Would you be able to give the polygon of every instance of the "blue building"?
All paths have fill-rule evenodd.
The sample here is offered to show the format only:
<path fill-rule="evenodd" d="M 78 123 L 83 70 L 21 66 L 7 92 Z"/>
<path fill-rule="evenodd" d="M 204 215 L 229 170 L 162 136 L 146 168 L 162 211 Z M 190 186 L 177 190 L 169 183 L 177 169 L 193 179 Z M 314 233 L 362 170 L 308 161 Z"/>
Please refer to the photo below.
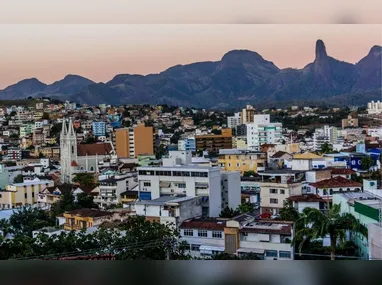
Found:
<path fill-rule="evenodd" d="M 196 143 L 195 138 L 185 138 L 187 139 L 179 140 L 178 143 L 178 150 L 192 151 L 195 152 L 196 150 Z"/>
<path fill-rule="evenodd" d="M 106 123 L 104 122 L 93 122 L 92 125 L 92 129 L 94 136 L 105 136 L 106 134 Z"/>

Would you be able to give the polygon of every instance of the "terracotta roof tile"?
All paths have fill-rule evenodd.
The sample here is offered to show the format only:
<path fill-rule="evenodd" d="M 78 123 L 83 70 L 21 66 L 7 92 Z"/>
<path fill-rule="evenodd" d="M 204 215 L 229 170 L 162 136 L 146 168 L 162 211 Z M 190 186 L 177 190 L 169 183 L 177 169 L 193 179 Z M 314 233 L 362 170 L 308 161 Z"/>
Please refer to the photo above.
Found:
<path fill-rule="evenodd" d="M 96 143 L 94 144 L 79 144 L 77 148 L 77 150 L 78 156 L 95 155 L 103 155 L 108 154 L 112 151 L 112 147 L 110 143 Z"/>
<path fill-rule="evenodd" d="M 308 194 L 306 195 L 300 195 L 292 196 L 288 198 L 289 201 L 300 202 L 328 202 L 329 199 L 324 199 L 320 196 L 316 194 Z"/>
<path fill-rule="evenodd" d="M 214 230 L 218 230 L 223 231 L 226 223 L 226 221 L 216 220 L 215 219 L 211 220 L 204 220 L 194 219 L 192 220 L 185 221 L 181 224 L 180 228 L 185 229 L 197 229 Z"/>
<path fill-rule="evenodd" d="M 329 188 L 348 187 L 362 187 L 362 184 L 358 182 L 353 181 L 342 177 L 343 176 L 339 176 L 320 181 L 316 183 L 311 183 L 310 185 L 316 188 Z"/>
<path fill-rule="evenodd" d="M 351 169 L 347 168 L 326 168 L 330 170 L 331 170 L 331 174 L 334 175 L 346 175 L 355 174 L 356 172 Z"/>

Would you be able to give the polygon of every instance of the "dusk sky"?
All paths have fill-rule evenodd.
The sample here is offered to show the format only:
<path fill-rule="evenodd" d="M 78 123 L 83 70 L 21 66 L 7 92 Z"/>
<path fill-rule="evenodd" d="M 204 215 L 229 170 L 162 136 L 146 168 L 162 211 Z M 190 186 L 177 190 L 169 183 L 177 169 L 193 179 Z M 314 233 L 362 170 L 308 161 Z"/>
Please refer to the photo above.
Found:
<path fill-rule="evenodd" d="M 0 28 L 0 89 L 26 78 L 35 77 L 48 84 L 63 78 L 66 74 L 79 74 L 95 81 L 109 81 L 115 74 L 126 73 L 136 73 L 140 74 L 157 73 L 177 64 L 184 64 L 200 61 L 217 61 L 228 51 L 234 49 L 247 49 L 255 51 L 281 68 L 296 67 L 300 68 L 313 61 L 316 39 L 323 39 L 329 55 L 341 60 L 355 63 L 368 53 L 372 45 L 382 45 L 382 25 L 322 25 L 292 24 L 288 25 L 254 24 L 229 24 L 221 25 L 207 24 L 203 25 L 169 24 L 88 24 L 58 24 L 54 25 L 2 24 Z"/>

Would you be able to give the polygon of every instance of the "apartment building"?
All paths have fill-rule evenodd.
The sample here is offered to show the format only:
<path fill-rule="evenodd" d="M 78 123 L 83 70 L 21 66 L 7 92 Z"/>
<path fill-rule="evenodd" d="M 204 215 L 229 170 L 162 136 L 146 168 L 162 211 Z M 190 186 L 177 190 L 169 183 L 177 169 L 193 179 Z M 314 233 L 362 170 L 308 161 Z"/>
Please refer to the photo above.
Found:
<path fill-rule="evenodd" d="M 21 160 L 22 156 L 22 150 L 20 148 L 12 147 L 10 148 L 8 148 L 7 152 L 7 156 L 8 160 L 12 160 L 13 161 L 17 160 Z"/>
<path fill-rule="evenodd" d="M 102 223 L 117 220 L 121 221 L 129 217 L 128 211 L 105 211 L 94 209 L 87 209 L 83 208 L 85 209 L 81 209 L 65 212 L 63 215 L 65 219 L 64 228 L 66 230 L 80 230 L 101 225 Z"/>
<path fill-rule="evenodd" d="M 269 259 L 292 260 L 294 257 L 294 248 L 291 243 L 293 236 L 293 222 L 270 220 L 255 220 L 254 216 L 248 214 L 244 214 L 230 219 L 210 219 L 196 218 L 184 221 L 180 226 L 180 235 L 190 246 L 189 250 L 192 256 L 197 257 L 211 257 L 216 254 L 225 252 L 232 254 L 241 255 L 250 253 L 255 254 L 261 259 Z"/>
<path fill-rule="evenodd" d="M 197 151 L 205 151 L 218 153 L 220 149 L 232 149 L 232 129 L 223 129 L 221 134 L 219 135 L 212 134 L 206 135 L 199 135 L 195 136 L 196 142 L 196 147 Z"/>
<path fill-rule="evenodd" d="M 270 171 L 258 172 L 261 178 L 258 182 L 259 188 L 260 186 L 261 199 L 260 201 L 261 213 L 268 213 L 277 214 L 282 207 L 283 209 L 284 201 L 289 198 L 289 197 L 302 194 L 302 182 L 304 179 L 304 171 L 282 170 L 268 170 Z"/>
<path fill-rule="evenodd" d="M 248 149 L 258 150 L 262 144 L 279 144 L 281 140 L 282 136 L 282 123 L 274 123 L 262 124 L 252 123 L 247 125 L 247 145 Z"/>
<path fill-rule="evenodd" d="M 247 105 L 246 108 L 242 109 L 241 114 L 241 123 L 244 124 L 252 123 L 254 120 L 254 116 L 256 112 L 255 108 L 253 106 L 249 105 Z"/>
<path fill-rule="evenodd" d="M 178 140 L 178 150 L 187 151 L 196 151 L 196 142 L 194 137 L 189 138 L 183 139 Z"/>
<path fill-rule="evenodd" d="M 20 126 L 20 138 L 25 137 L 31 134 L 32 134 L 34 126 L 34 124 L 22 124 L 24 125 Z"/>
<path fill-rule="evenodd" d="M 213 167 L 204 167 L 188 165 L 181 165 L 183 166 L 143 167 L 139 167 L 138 171 L 139 199 L 144 200 L 151 200 L 156 199 L 162 196 L 171 195 L 178 195 L 190 197 L 202 197 L 202 206 L 203 214 L 212 217 L 218 217 L 222 209 L 221 177 L 219 168 Z"/>
<path fill-rule="evenodd" d="M 168 224 L 173 225 L 177 227 L 185 220 L 202 216 L 201 197 L 185 197 L 167 196 L 163 196 L 153 200 L 143 200 L 135 202 L 135 207 L 136 215 L 145 216 L 147 220 L 151 221 L 155 221 L 164 224 Z"/>
<path fill-rule="evenodd" d="M 234 116 L 228 116 L 227 119 L 227 127 L 233 129 L 234 129 L 239 125 L 241 124 L 241 113 L 239 112 L 237 113 L 235 113 Z"/>
<path fill-rule="evenodd" d="M 16 183 L 10 184 L 6 186 L 5 191 L 0 191 L 0 207 L 3 209 L 8 209 L 20 207 L 37 203 L 38 195 L 41 191 L 47 187 L 50 187 L 54 185 L 54 182 L 50 180 L 40 180 L 36 178 L 36 179 L 30 181 L 26 181 L 22 183 Z"/>
<path fill-rule="evenodd" d="M 219 154 L 218 163 L 221 168 L 226 171 L 239 171 L 242 176 L 244 172 L 248 171 L 252 171 L 256 172 L 265 170 L 266 164 L 267 159 L 266 154 L 261 152 L 248 150 L 230 149 L 223 149 L 219 150 Z"/>
<path fill-rule="evenodd" d="M 116 205 L 122 203 L 121 198 L 121 194 L 127 190 L 128 190 L 128 182 L 127 184 L 128 176 L 123 176 L 121 177 L 113 177 L 99 181 L 99 196 L 94 199 L 94 202 L 98 204 L 102 208 L 109 206 Z M 133 176 L 129 175 L 131 177 Z"/>
<path fill-rule="evenodd" d="M 92 129 L 94 136 L 98 137 L 101 136 L 105 136 L 106 134 L 106 123 L 102 121 L 98 121 L 100 122 L 93 122 L 92 125 Z"/>
<path fill-rule="evenodd" d="M 153 131 L 153 127 L 147 127 L 143 124 L 139 124 L 139 125 L 133 128 L 123 128 L 115 130 L 116 149 L 117 155 L 122 158 L 131 157 L 137 157 L 140 155 L 154 155 Z"/>
<path fill-rule="evenodd" d="M 358 120 L 357 113 L 350 113 L 346 119 L 342 119 L 342 129 L 349 128 L 358 128 Z"/>

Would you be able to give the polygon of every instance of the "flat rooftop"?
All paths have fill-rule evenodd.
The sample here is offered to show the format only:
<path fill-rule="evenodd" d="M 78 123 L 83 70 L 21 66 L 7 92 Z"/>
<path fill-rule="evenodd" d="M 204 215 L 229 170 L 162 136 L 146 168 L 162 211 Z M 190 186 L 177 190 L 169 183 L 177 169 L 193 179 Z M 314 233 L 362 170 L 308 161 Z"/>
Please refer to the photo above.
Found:
<path fill-rule="evenodd" d="M 168 196 L 163 196 L 156 199 L 151 200 L 137 201 L 136 204 L 141 205 L 163 205 L 167 203 L 180 203 L 193 200 L 197 198 L 198 197 L 186 197 Z"/>
<path fill-rule="evenodd" d="M 137 168 L 137 170 L 171 170 L 178 171 L 182 169 L 193 170 L 212 170 L 212 171 L 216 170 L 220 170 L 220 167 L 203 166 L 193 165 L 177 165 L 173 166 L 157 166 L 159 167 L 153 166 L 142 166 Z"/>
<path fill-rule="evenodd" d="M 267 176 L 274 175 L 293 175 L 301 173 L 304 173 L 305 171 L 292 170 L 286 169 L 281 169 L 277 170 L 267 170 L 260 172 L 256 173 L 259 175 L 263 175 Z"/>

